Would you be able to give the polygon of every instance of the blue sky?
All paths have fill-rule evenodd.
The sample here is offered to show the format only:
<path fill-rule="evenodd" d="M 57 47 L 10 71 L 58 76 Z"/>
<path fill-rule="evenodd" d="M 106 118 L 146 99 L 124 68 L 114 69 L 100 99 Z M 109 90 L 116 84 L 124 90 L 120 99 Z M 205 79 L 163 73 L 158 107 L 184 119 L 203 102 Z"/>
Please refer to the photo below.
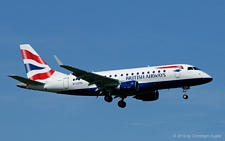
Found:
<path fill-rule="evenodd" d="M 0 118 L 0 140 L 18 140 L 29 141 L 52 140 L 56 141 L 69 140 L 107 140 L 112 141 L 121 140 L 135 141 L 140 140 L 146 141 L 153 140 L 178 140 L 174 135 L 222 135 L 218 140 L 224 140 L 225 136 L 225 97 L 224 76 L 225 30 L 224 26 L 225 20 L 225 1 L 219 0 L 184 0 L 136 1 L 132 0 L 126 1 L 100 1 L 28 1 L 24 0 L 18 1 L 13 0 L 9 1 L 1 1 L 0 20 L 1 71 Z M 127 105 L 125 109 L 118 108 L 116 99 L 110 104 L 105 102 L 103 98 L 72 96 L 61 95 L 20 89 L 15 86 L 17 82 L 7 77 L 6 74 L 15 74 L 26 76 L 18 44 L 30 43 L 35 49 L 53 69 L 66 73 L 70 73 L 59 67 L 54 59 L 53 55 L 57 55 L 63 62 L 88 71 L 97 71 L 126 68 L 181 63 L 186 63 L 194 65 L 209 73 L 214 79 L 211 83 L 196 87 L 192 87 L 188 92 L 189 100 L 182 100 L 182 89 L 161 90 L 159 101 L 151 102 L 143 102 L 130 98 L 126 99 Z M 193 137 L 189 139 L 184 138 L 180 140 L 200 140 Z M 215 140 L 210 137 L 206 140 Z"/>

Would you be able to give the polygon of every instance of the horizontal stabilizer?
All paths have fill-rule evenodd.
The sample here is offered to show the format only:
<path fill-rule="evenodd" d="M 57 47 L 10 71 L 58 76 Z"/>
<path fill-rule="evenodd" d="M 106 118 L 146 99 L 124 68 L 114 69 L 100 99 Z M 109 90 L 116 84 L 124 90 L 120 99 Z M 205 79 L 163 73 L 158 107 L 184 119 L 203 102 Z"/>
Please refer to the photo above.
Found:
<path fill-rule="evenodd" d="M 36 81 L 25 78 L 19 76 L 13 75 L 8 75 L 8 76 L 21 82 L 26 84 L 35 85 L 42 85 L 45 84 L 37 81 Z"/>

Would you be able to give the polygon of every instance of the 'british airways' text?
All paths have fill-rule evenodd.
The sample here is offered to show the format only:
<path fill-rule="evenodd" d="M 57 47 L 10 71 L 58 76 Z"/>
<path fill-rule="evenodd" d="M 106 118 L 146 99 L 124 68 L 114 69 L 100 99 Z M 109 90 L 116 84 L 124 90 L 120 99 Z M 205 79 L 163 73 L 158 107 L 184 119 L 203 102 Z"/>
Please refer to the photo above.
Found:
<path fill-rule="evenodd" d="M 127 76 L 126 79 L 127 80 L 133 80 L 146 79 L 155 78 L 162 77 L 166 77 L 166 74 L 164 73 L 157 73 L 159 74 L 154 74 L 140 75 Z"/>

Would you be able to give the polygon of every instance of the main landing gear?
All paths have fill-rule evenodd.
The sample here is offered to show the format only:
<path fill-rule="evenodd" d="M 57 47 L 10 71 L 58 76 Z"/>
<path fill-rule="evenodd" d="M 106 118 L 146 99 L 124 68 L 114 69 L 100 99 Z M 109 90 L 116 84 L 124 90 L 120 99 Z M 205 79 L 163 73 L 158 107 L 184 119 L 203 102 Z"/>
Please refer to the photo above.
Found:
<path fill-rule="evenodd" d="M 113 100 L 112 96 L 108 95 L 105 95 L 104 100 L 109 103 L 113 101 Z"/>
<path fill-rule="evenodd" d="M 124 98 L 123 98 L 118 102 L 118 106 L 121 108 L 125 108 L 126 106 L 126 101 L 125 103 Z"/>
<path fill-rule="evenodd" d="M 183 94 L 184 92 L 183 97 L 184 99 L 188 99 L 188 95 L 186 93 L 189 88 L 190 90 L 190 87 L 188 86 L 182 87 L 183 89 Z"/>
<path fill-rule="evenodd" d="M 126 106 L 126 102 L 124 100 L 125 97 L 121 97 L 123 98 L 118 102 L 118 106 L 121 108 L 125 108 Z M 105 95 L 104 100 L 109 103 L 113 101 L 113 100 L 112 96 L 108 95 Z"/>

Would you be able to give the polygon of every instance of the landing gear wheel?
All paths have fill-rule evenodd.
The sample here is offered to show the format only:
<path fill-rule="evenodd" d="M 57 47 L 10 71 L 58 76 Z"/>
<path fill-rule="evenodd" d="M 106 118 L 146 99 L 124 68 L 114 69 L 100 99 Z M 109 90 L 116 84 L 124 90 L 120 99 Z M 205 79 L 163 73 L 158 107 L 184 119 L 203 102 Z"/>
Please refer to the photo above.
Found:
<path fill-rule="evenodd" d="M 105 101 L 110 103 L 110 102 L 114 101 L 113 100 L 112 96 L 106 95 L 104 98 Z"/>
<path fill-rule="evenodd" d="M 183 97 L 184 99 L 188 99 L 188 95 L 184 94 Z"/>
<path fill-rule="evenodd" d="M 190 90 L 190 86 L 185 86 L 181 87 L 183 88 L 183 94 L 184 92 L 183 97 L 184 99 L 188 99 L 188 95 L 186 93 L 189 88 Z"/>
<path fill-rule="evenodd" d="M 125 102 L 122 100 L 121 99 L 118 103 L 118 106 L 121 108 L 125 108 L 126 106 L 126 102 Z"/>

